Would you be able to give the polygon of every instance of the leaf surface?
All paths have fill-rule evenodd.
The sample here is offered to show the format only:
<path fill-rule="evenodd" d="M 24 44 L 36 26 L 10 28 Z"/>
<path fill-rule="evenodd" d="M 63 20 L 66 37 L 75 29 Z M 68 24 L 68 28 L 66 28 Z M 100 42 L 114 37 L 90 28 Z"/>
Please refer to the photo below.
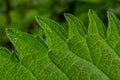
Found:
<path fill-rule="evenodd" d="M 37 80 L 35 76 L 34 76 L 32 72 L 31 72 L 22 65 L 17 61 L 13 61 L 12 59 L 16 57 L 12 55 L 7 49 L 1 48 L 0 49 L 0 80 L 10 80 L 8 79 L 13 80 L 25 80 L 23 79 L 30 80 Z"/>
<path fill-rule="evenodd" d="M 69 29 L 69 37 L 72 37 L 78 34 L 79 34 L 84 37 L 85 37 L 86 31 L 85 27 L 80 21 L 78 18 L 70 14 L 65 14 L 65 17 L 68 23 Z"/>
<path fill-rule="evenodd" d="M 30 72 L 29 74 L 32 73 L 31 75 L 27 75 L 28 77 L 28 79 L 26 77 L 26 80 L 30 80 L 29 79 L 29 76 L 34 75 L 35 80 L 39 80 L 43 79 L 41 80 L 68 80 L 68 79 L 56 65 L 54 65 L 48 57 L 47 55 L 48 51 L 48 49 L 45 45 L 47 44 L 43 43 L 45 42 L 39 39 L 39 42 L 35 37 L 28 34 L 15 29 L 7 29 L 7 33 L 9 38 L 12 42 L 16 48 L 16 49 L 18 52 L 18 54 L 20 58 L 19 65 L 22 66 Z M 21 70 L 21 75 L 23 71 L 24 73 L 24 69 L 22 72 Z M 16 76 L 18 77 L 18 79 L 20 74 Z M 18 70 L 19 70 L 19 68 L 15 69 Z M 31 80 L 34 80 L 34 79 L 31 78 Z M 25 79 L 21 79 L 19 80 L 23 80 Z M 23 78 L 22 76 L 21 78 Z"/>
<path fill-rule="evenodd" d="M 115 51 L 120 57 L 120 21 L 119 20 L 113 13 L 109 12 L 108 13 L 108 18 L 109 24 L 108 22 L 107 36 L 107 41 L 111 47 L 115 50 Z"/>
<path fill-rule="evenodd" d="M 89 18 L 88 32 L 88 34 L 98 34 L 103 38 L 105 38 L 105 29 L 104 25 L 97 15 L 93 10 L 89 10 L 88 14 Z"/>
<path fill-rule="evenodd" d="M 114 49 L 112 49 L 112 48 L 103 36 L 100 36 L 102 35 L 98 32 L 102 30 L 103 32 L 103 27 L 105 27 L 101 25 L 101 27 L 99 24 L 97 25 L 90 26 L 93 27 L 92 30 L 95 31 L 100 30 L 97 32 L 95 32 L 91 34 L 92 33 L 88 33 L 87 36 L 86 40 L 90 51 L 91 53 L 91 57 L 94 65 L 95 65 L 108 76 L 109 76 L 110 79 L 115 80 L 119 80 L 120 78 L 119 73 L 120 75 L 120 68 L 119 70 L 120 62 L 120 58 L 117 53 L 116 53 Z M 109 15 L 109 27 L 114 29 L 111 29 L 111 32 L 115 33 L 116 30 L 112 25 L 115 25 L 116 22 L 115 22 L 113 18 L 114 18 L 113 15 Z M 92 28 L 88 28 L 88 31 L 91 31 L 91 29 Z M 93 20 L 96 21 L 98 20 L 94 18 Z M 99 23 L 101 23 L 101 21 L 96 22 Z M 110 24 L 110 23 L 114 23 L 111 25 Z M 102 28 L 97 27 L 99 26 Z M 118 35 L 117 33 L 116 35 Z M 119 40 L 118 38 L 117 40 Z M 113 42 L 114 44 L 114 41 Z"/>
<path fill-rule="evenodd" d="M 111 47 L 107 44 L 105 40 L 98 35 L 89 35 L 86 40 L 88 44 L 90 50 L 93 63 L 95 65 L 102 71 L 112 79 L 115 80 L 119 80 L 120 78 L 119 73 L 120 75 L 120 67 L 119 69 L 120 65 L 120 59 L 119 57 Z"/>
<path fill-rule="evenodd" d="M 27 33 L 19 31 L 20 30 L 14 29 L 7 29 L 6 32 L 8 37 L 16 49 L 11 52 L 4 48 L 0 47 L 0 80 L 120 80 L 120 48 L 119 33 L 120 35 L 119 21 L 112 13 L 108 13 L 108 19 L 109 23 L 108 27 L 107 32 L 105 31 L 104 26 L 100 19 L 98 17 L 95 12 L 90 10 L 89 13 L 89 21 L 88 32 L 87 32 L 82 24 L 77 18 L 72 15 L 68 14 L 65 15 L 68 22 L 69 27 L 69 37 L 65 30 L 58 24 L 55 22 L 47 18 L 41 17 L 36 17 L 36 19 L 38 23 L 43 29 L 45 33 L 45 39 L 42 39 L 41 36 L 36 37 Z"/>
<path fill-rule="evenodd" d="M 50 53 L 49 51 L 49 56 L 52 61 L 68 76 L 70 80 L 109 80 L 109 78 L 92 64 L 87 61 L 83 59 L 82 59 L 71 52 L 69 51 L 51 51 Z"/>
<path fill-rule="evenodd" d="M 83 37 L 79 35 L 77 35 L 73 37 L 68 41 L 68 46 L 70 50 L 80 57 L 88 61 L 92 62 L 92 60 L 90 52 L 88 46 L 86 42 L 86 39 Z"/>
<path fill-rule="evenodd" d="M 68 49 L 66 42 L 67 40 L 67 34 L 65 30 L 58 24 L 52 20 L 48 19 L 49 18 L 45 18 L 38 16 L 37 15 L 36 19 L 38 23 L 43 29 L 45 32 L 46 36 L 46 40 L 47 40 L 49 45 L 51 49 L 64 49 L 62 50 Z"/>

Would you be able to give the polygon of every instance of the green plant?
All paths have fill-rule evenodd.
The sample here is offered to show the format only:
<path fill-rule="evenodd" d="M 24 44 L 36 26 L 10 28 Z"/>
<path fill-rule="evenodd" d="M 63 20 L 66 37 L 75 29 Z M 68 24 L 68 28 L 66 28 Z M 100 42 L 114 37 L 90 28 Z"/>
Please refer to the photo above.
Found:
<path fill-rule="evenodd" d="M 68 35 L 67 33 L 60 25 L 53 21 L 47 18 L 40 17 L 36 17 L 36 19 L 39 24 L 43 29 L 45 33 L 46 37 L 46 39 L 42 38 L 40 35 L 36 36 L 34 36 L 24 32 L 22 32 L 16 29 L 7 29 L 6 32 L 8 37 L 13 44 L 15 48 L 16 49 L 11 52 L 6 49 L 1 47 L 0 50 L 0 80 L 120 80 L 120 49 L 119 51 L 120 45 L 120 22 L 112 13 L 108 12 L 108 22 L 109 20 L 107 31 L 105 29 L 103 24 L 94 11 L 90 10 L 89 11 L 89 23 L 88 30 L 86 30 L 84 25 L 74 16 L 70 14 L 65 14 L 65 17 L 68 23 L 69 27 L 69 31 Z"/>

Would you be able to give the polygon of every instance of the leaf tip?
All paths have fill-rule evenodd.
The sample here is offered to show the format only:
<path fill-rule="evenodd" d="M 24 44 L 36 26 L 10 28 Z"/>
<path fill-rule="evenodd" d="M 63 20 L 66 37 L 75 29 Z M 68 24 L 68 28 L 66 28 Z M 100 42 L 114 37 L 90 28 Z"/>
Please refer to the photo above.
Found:
<path fill-rule="evenodd" d="M 6 28 L 6 33 L 7 35 L 11 33 L 12 32 L 12 28 Z"/>
<path fill-rule="evenodd" d="M 9 34 L 13 34 L 17 32 L 19 30 L 15 28 L 6 28 L 6 34 L 8 35 Z"/>
<path fill-rule="evenodd" d="M 35 16 L 35 20 L 41 19 L 41 16 Z"/>
<path fill-rule="evenodd" d="M 110 11 L 107 11 L 107 13 L 108 19 L 115 18 L 117 17 Z"/>
<path fill-rule="evenodd" d="M 35 16 L 35 19 L 38 23 L 39 20 L 39 16 Z"/>
<path fill-rule="evenodd" d="M 64 13 L 65 18 L 66 18 L 71 16 L 72 15 L 68 13 Z"/>
<path fill-rule="evenodd" d="M 88 15 L 93 14 L 95 14 L 95 11 L 91 9 L 90 10 L 89 8 Z"/>

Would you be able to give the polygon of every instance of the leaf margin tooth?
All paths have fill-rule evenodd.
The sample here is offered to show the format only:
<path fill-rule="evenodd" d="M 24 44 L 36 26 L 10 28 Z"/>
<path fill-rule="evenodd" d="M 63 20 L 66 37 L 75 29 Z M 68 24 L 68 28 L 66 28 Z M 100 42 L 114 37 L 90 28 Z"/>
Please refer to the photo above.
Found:
<path fill-rule="evenodd" d="M 88 30 L 88 35 L 93 34 L 99 34 L 101 37 L 105 39 L 106 37 L 106 31 L 105 27 L 103 23 L 96 13 L 96 12 L 91 9 L 89 9 L 88 14 L 89 19 Z"/>

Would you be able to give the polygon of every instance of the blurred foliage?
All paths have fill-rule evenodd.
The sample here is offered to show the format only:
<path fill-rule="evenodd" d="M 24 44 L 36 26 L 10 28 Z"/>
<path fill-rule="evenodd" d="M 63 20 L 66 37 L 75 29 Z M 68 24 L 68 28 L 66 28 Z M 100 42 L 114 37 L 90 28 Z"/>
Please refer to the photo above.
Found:
<path fill-rule="evenodd" d="M 73 14 L 78 17 L 86 24 L 87 27 L 88 23 L 88 17 L 87 15 L 88 9 L 92 9 L 98 13 L 98 14 L 105 24 L 106 26 L 107 24 L 106 11 L 111 11 L 117 15 L 119 18 L 120 16 L 120 0 L 0 0 L 0 37 L 0 44 L 1 46 L 5 46 L 9 48 L 11 48 L 11 45 L 8 40 L 5 33 L 5 29 L 8 27 L 18 28 L 23 31 L 28 32 L 33 34 L 37 34 L 38 32 L 43 35 L 43 34 L 42 30 L 38 27 L 34 18 L 34 16 L 39 16 L 37 15 L 44 16 L 48 17 L 58 22 L 64 26 L 65 30 L 67 30 L 67 25 L 65 19 L 63 15 L 65 13 L 69 13 Z"/>

